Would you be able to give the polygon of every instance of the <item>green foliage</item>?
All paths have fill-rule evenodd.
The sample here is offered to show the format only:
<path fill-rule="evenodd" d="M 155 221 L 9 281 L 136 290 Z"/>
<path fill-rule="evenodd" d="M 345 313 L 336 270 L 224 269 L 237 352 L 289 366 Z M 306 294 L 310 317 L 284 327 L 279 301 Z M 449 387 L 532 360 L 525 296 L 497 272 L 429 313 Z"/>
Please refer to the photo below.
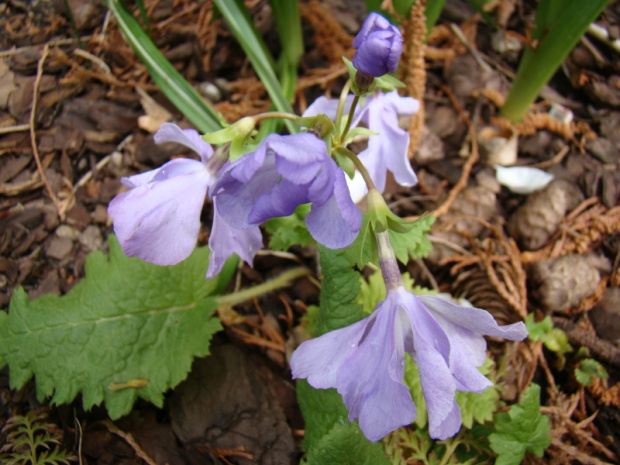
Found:
<path fill-rule="evenodd" d="M 348 423 L 336 423 L 330 431 L 320 439 L 317 445 L 309 450 L 307 457 L 307 465 L 326 465 L 345 464 L 368 465 L 386 465 L 390 463 L 384 453 L 380 443 L 373 443 L 367 440 L 357 425 L 354 424 Z"/>
<path fill-rule="evenodd" d="M 265 229 L 270 235 L 269 247 L 276 251 L 285 251 L 295 245 L 306 246 L 314 241 L 307 229 L 305 222 L 305 217 L 310 209 L 310 205 L 306 204 L 298 206 L 293 214 L 287 217 L 279 217 L 273 218 L 265 223 Z"/>
<path fill-rule="evenodd" d="M 532 383 L 522 395 L 521 403 L 513 405 L 507 413 L 501 413 L 496 416 L 495 423 L 495 431 L 489 437 L 491 448 L 498 456 L 496 465 L 519 465 L 526 452 L 530 452 L 541 458 L 544 450 L 551 442 L 549 419 L 540 413 L 540 386 Z"/>
<path fill-rule="evenodd" d="M 501 115 L 507 118 L 514 123 L 521 120 L 537 97 L 541 89 L 551 78 L 564 59 L 568 55 L 587 28 L 601 13 L 611 0 L 539 0 L 537 7 L 535 22 L 535 27 L 532 32 L 532 38 L 537 40 L 536 46 L 526 47 L 522 57 L 510 91 L 505 103 L 501 110 Z"/>
<path fill-rule="evenodd" d="M 50 432 L 56 426 L 45 422 L 45 415 L 29 411 L 26 416 L 18 415 L 11 417 L 7 422 L 2 431 L 6 436 L 6 442 L 0 450 L 0 459 L 4 465 L 67 465 L 71 462 L 76 460 L 74 456 L 61 450 L 58 446 L 59 442 Z"/>
<path fill-rule="evenodd" d="M 410 258 L 414 259 L 426 256 L 432 249 L 432 244 L 426 235 L 430 230 L 435 220 L 432 215 L 427 215 L 416 220 L 410 230 L 404 233 L 399 233 L 389 229 L 389 235 L 391 244 L 397 258 L 402 264 L 407 264 Z M 362 268 L 368 263 L 376 260 L 377 256 L 377 249 L 376 240 L 370 225 L 370 218 L 364 214 L 361 227 L 357 237 L 351 246 L 345 249 L 345 253 L 350 262 L 357 267 Z"/>
<path fill-rule="evenodd" d="M 593 359 L 587 358 L 580 361 L 579 365 L 574 370 L 575 377 L 579 383 L 585 386 L 591 385 L 595 377 L 602 378 L 607 378 L 608 374 L 604 367 L 597 361 Z"/>
<path fill-rule="evenodd" d="M 119 26 L 127 40 L 146 67 L 153 80 L 173 104 L 202 132 L 214 131 L 220 128 L 218 117 L 215 112 L 185 78 L 183 78 L 170 62 L 166 59 L 153 42 L 143 30 L 138 22 L 126 8 L 122 0 L 107 0 L 108 7 L 114 14 Z"/>
<path fill-rule="evenodd" d="M 565 332 L 558 328 L 553 327 L 553 323 L 551 317 L 547 316 L 540 322 L 535 322 L 533 314 L 528 314 L 526 318 L 525 322 L 530 338 L 535 341 L 542 341 L 547 349 L 558 354 L 560 365 L 563 366 L 565 361 L 564 354 L 573 350 L 568 341 L 568 338 Z"/>
<path fill-rule="evenodd" d="M 138 396 L 159 406 L 163 405 L 163 392 L 181 382 L 190 370 L 193 357 L 208 355 L 210 337 L 222 327 L 219 320 L 211 315 L 217 306 L 214 297 L 227 283 L 236 265 L 231 261 L 218 277 L 212 280 L 204 279 L 208 263 L 208 248 L 200 248 L 178 265 L 166 267 L 145 263 L 139 259 L 126 257 L 115 237 L 109 237 L 109 258 L 100 252 L 91 253 L 86 259 L 86 278 L 63 297 L 49 294 L 29 302 L 23 288 L 16 289 L 8 313 L 0 312 L 0 367 L 9 364 L 11 388 L 21 388 L 32 376 L 36 377 L 38 398 L 52 397 L 52 403 L 69 403 L 81 392 L 86 410 L 104 401 L 111 418 L 117 418 L 129 412 Z"/>
<path fill-rule="evenodd" d="M 363 311 L 362 306 L 354 301 L 360 293 L 360 275 L 352 269 L 342 250 L 331 250 L 319 244 L 321 270 L 323 279 L 320 297 L 320 312 L 317 321 L 315 335 L 319 336 L 329 331 L 341 328 L 350 325 L 366 316 Z"/>

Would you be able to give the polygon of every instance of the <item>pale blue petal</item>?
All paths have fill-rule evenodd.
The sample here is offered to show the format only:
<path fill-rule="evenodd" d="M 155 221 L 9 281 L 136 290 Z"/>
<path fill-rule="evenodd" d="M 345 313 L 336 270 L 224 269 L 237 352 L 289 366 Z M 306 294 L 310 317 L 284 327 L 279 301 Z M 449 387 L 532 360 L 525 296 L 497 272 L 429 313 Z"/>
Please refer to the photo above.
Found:
<path fill-rule="evenodd" d="M 209 247 L 211 251 L 206 278 L 209 279 L 214 278 L 221 270 L 228 258 L 234 253 L 251 266 L 255 255 L 262 247 L 262 235 L 258 226 L 242 229 L 233 228 L 224 221 L 218 211 L 216 203 L 218 202 L 217 197 L 214 201 L 214 208 L 212 229 L 209 239 Z"/>
<path fill-rule="evenodd" d="M 202 163 L 206 162 L 213 153 L 211 145 L 204 141 L 195 129 L 182 129 L 174 123 L 163 123 L 154 135 L 154 140 L 157 144 L 165 142 L 176 142 L 185 146 L 191 149 L 195 152 L 200 155 Z"/>
<path fill-rule="evenodd" d="M 190 255 L 195 246 L 200 226 L 200 215 L 208 187 L 213 179 L 198 161 L 195 165 L 187 164 L 188 160 L 179 159 L 169 163 L 160 169 L 154 178 L 161 176 L 160 180 L 140 185 L 115 197 L 109 205 L 108 211 L 114 222 L 114 230 L 126 255 L 139 257 L 143 260 L 160 265 L 174 265 Z M 165 166 L 176 168 L 195 167 L 182 173 L 166 178 Z"/>

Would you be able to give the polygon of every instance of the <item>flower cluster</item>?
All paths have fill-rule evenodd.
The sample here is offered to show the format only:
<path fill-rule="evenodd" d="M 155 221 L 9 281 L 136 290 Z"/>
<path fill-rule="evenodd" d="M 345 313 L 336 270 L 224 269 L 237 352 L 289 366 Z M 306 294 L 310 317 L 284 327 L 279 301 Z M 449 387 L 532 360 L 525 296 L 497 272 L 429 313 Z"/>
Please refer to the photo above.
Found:
<path fill-rule="evenodd" d="M 485 310 L 463 307 L 434 296 L 417 296 L 405 291 L 386 227 L 400 233 L 409 226 L 395 222 L 380 193 L 384 190 L 388 170 L 403 187 L 418 183 L 408 158 L 409 134 L 398 126 L 398 117 L 415 114 L 420 104 L 414 99 L 376 90 L 365 96 L 375 78 L 396 70 L 402 47 L 401 31 L 375 12 L 368 17 L 355 40 L 356 96 L 337 100 L 319 98 L 305 112 L 303 121 L 310 121 L 310 132 L 287 135 L 270 134 L 257 144 L 255 150 L 242 154 L 257 122 L 276 113 L 246 118 L 222 130 L 202 137 L 193 129 L 183 129 L 165 122 L 154 136 L 156 143 L 177 142 L 195 151 L 200 160 L 177 158 L 152 171 L 121 179 L 130 190 L 120 194 L 108 205 L 116 233 L 125 253 L 159 265 L 173 265 L 188 257 L 194 248 L 199 234 L 201 212 L 206 198 L 213 201 L 213 221 L 209 238 L 210 257 L 207 278 L 216 277 L 230 255 L 236 254 L 250 264 L 263 243 L 259 225 L 272 218 L 291 215 L 300 205 L 311 205 L 305 220 L 308 231 L 316 241 L 333 250 L 350 246 L 361 228 L 362 216 L 350 194 L 342 164 L 351 176 L 356 169 L 369 188 L 368 210 L 388 295 L 366 319 L 303 343 L 294 353 L 290 362 L 294 378 L 306 378 L 315 389 L 337 388 L 349 410 L 349 420 L 359 419 L 360 428 L 372 442 L 415 419 L 416 409 L 404 380 L 405 352 L 417 363 L 428 412 L 431 437 L 443 439 L 456 434 L 461 424 L 460 411 L 455 399 L 456 390 L 481 392 L 491 384 L 477 369 L 485 360 L 486 344 L 482 334 L 519 341 L 527 335 L 523 322 L 501 327 Z M 370 133 L 368 148 L 356 156 L 346 146 L 355 133 Z M 350 117 L 343 125 L 340 120 L 343 113 Z M 220 145 L 215 151 L 205 139 Z"/>

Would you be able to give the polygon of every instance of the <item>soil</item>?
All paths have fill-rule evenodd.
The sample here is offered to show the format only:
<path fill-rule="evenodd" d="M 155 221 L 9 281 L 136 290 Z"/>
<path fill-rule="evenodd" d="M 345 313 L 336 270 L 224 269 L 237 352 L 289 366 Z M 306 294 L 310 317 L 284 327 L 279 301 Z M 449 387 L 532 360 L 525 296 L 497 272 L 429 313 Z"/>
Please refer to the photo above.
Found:
<path fill-rule="evenodd" d="M 427 259 L 413 261 L 406 267 L 418 284 L 468 299 L 473 305 L 489 310 L 502 324 L 518 321 L 532 313 L 538 322 L 549 314 L 575 350 L 583 346 L 610 374 L 584 387 L 574 379 L 574 363 L 534 340 L 510 346 L 495 340 L 490 349 L 503 357 L 512 374 L 502 399 L 512 403 L 532 380 L 544 386 L 543 413 L 551 419 L 553 442 L 542 459 L 527 454 L 526 463 L 617 463 L 620 453 L 620 330 L 618 310 L 620 274 L 620 131 L 620 71 L 617 51 L 587 36 L 577 45 L 523 122 L 513 126 L 498 116 L 523 47 L 528 47 L 527 32 L 533 21 L 535 1 L 498 1 L 490 14 L 507 34 L 499 33 L 465 3 L 455 0 L 448 3 L 425 48 L 417 46 L 404 56 L 401 67 L 407 93 L 425 102 L 419 117 L 401 123 L 412 133 L 412 162 L 420 181 L 413 189 L 390 183 L 385 194 L 395 212 L 410 219 L 432 211 L 438 218 L 431 235 L 436 248 Z M 192 127 L 157 88 L 99 0 L 11 1 L 0 3 L 0 306 L 7 312 L 13 290 L 22 285 L 32 300 L 47 293 L 66 294 L 84 275 L 85 258 L 91 251 L 104 250 L 113 227 L 106 206 L 122 189 L 120 177 L 150 170 L 178 155 L 191 155 L 175 145 L 155 145 L 152 133 L 165 120 Z M 36 399 L 34 380 L 18 391 L 9 389 L 8 367 L 0 372 L 0 428 L 13 417 L 31 412 L 48 417 L 49 429 L 87 464 L 275 464 L 298 463 L 304 428 L 286 358 L 296 344 L 293 330 L 308 305 L 319 303 L 314 279 L 301 279 L 288 289 L 236 308 L 233 316 L 220 314 L 227 329 L 215 337 L 211 358 L 197 360 L 189 379 L 170 393 L 163 409 L 139 402 L 130 415 L 112 424 L 103 409 L 83 412 L 79 397 L 72 405 L 51 406 Z M 270 101 L 235 39 L 209 0 L 145 1 L 154 39 L 167 58 L 230 121 L 269 109 Z M 340 56 L 353 57 L 351 42 L 365 16 L 363 2 L 302 1 L 305 48 L 293 107 L 301 113 L 319 95 L 338 96 L 347 76 Z M 261 253 L 252 267 L 242 267 L 235 282 L 243 287 L 259 283 L 289 267 L 291 256 L 316 270 L 316 255 L 310 247 L 283 254 Z M 493 164 L 541 167 L 556 177 L 550 185 L 529 195 L 516 194 L 496 181 Z M 274 56 L 278 56 L 278 40 L 267 0 L 245 1 Z M 598 22 L 615 37 L 620 33 L 620 2 L 612 1 Z M 206 205 L 200 243 L 207 243 L 211 211 Z M 415 33 L 404 23 L 406 37 L 415 37 Z M 65 7 L 71 7 L 73 26 Z"/>

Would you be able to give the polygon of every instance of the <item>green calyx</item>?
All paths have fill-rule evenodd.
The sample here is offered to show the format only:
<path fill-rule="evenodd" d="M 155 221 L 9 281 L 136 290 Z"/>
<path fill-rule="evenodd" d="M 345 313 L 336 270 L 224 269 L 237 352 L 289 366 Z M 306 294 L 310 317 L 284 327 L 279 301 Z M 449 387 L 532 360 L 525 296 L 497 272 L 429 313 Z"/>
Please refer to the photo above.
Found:
<path fill-rule="evenodd" d="M 405 87 L 405 84 L 394 76 L 390 74 L 386 74 L 383 76 L 374 78 L 369 84 L 363 79 L 359 79 L 363 76 L 358 76 L 358 70 L 354 67 L 352 62 L 343 56 L 343 60 L 347 68 L 352 84 L 351 91 L 356 95 L 362 96 L 370 92 L 380 89 L 387 92 L 397 90 L 395 89 Z"/>
<path fill-rule="evenodd" d="M 381 233 L 389 229 L 398 233 L 407 233 L 414 227 L 414 223 L 405 221 L 393 213 L 386 204 L 380 192 L 376 189 L 370 189 L 367 196 L 367 204 L 370 223 L 375 233 Z"/>
<path fill-rule="evenodd" d="M 308 128 L 309 132 L 314 134 L 321 139 L 326 140 L 330 134 L 332 134 L 334 130 L 334 123 L 324 114 L 319 114 L 319 115 L 307 117 L 299 117 L 296 121 L 299 126 Z"/>
<path fill-rule="evenodd" d="M 202 139 L 211 144 L 218 145 L 230 142 L 230 160 L 234 161 L 239 158 L 244 154 L 244 147 L 247 140 L 251 135 L 256 125 L 257 121 L 256 117 L 245 117 L 221 130 L 206 134 L 202 136 Z"/>

